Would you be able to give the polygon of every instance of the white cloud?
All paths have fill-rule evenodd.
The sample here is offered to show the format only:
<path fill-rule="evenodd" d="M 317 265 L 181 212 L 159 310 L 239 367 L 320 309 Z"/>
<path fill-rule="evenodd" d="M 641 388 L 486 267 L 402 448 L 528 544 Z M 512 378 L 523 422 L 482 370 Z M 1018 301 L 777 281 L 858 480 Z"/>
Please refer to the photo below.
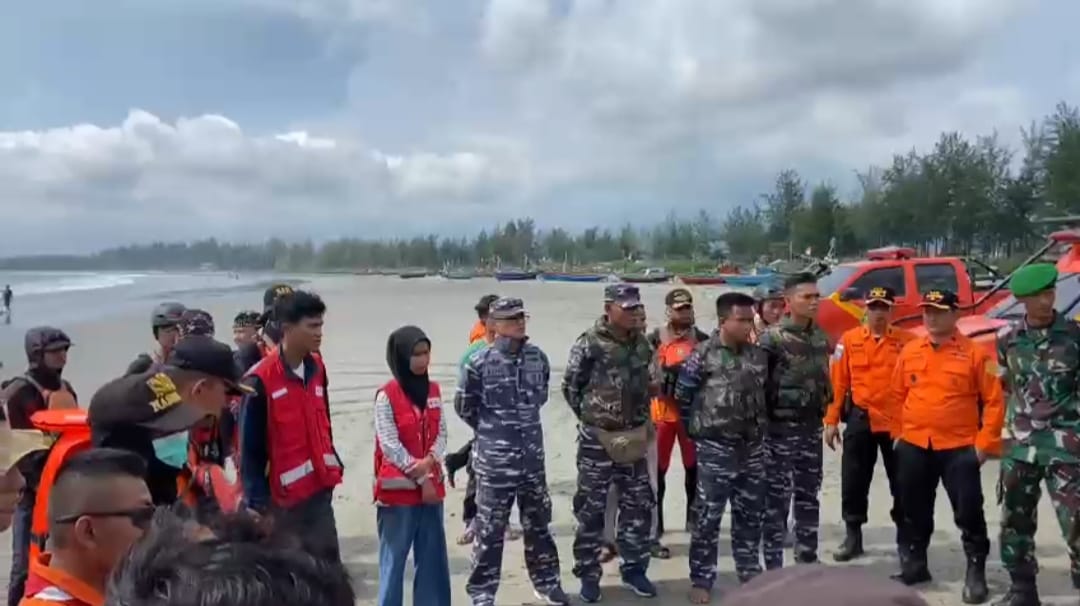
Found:
<path fill-rule="evenodd" d="M 702 205 L 741 202 L 731 191 L 768 187 L 775 172 L 792 166 L 814 177 L 841 177 L 915 146 L 927 148 L 943 129 L 975 135 L 998 129 L 1011 142 L 1018 127 L 1050 109 L 1056 100 L 1035 96 L 1023 83 L 997 77 L 988 52 L 1005 28 L 1031 6 L 1019 0 L 466 0 L 233 0 L 311 21 L 333 47 L 361 28 L 363 53 L 342 87 L 350 91 L 352 106 L 333 116 L 304 116 L 270 134 L 251 134 L 245 114 L 206 115 L 163 122 L 150 107 L 113 126 L 79 125 L 40 131 L 0 132 L 0 203 L 16 236 L 0 242 L 0 254 L 11 254 L 10 246 L 44 249 L 32 239 L 44 222 L 60 219 L 71 235 L 61 243 L 90 248 L 120 240 L 191 237 L 203 233 L 253 239 L 268 231 L 292 238 L 344 235 L 384 235 L 428 228 L 455 230 L 476 221 L 529 213 L 545 224 L 601 218 L 607 199 L 627 195 L 642 204 L 615 218 L 647 221 L 678 204 Z M 1063 86 L 1076 90 L 1075 72 Z M 103 226 L 84 234 L 82 225 Z"/>

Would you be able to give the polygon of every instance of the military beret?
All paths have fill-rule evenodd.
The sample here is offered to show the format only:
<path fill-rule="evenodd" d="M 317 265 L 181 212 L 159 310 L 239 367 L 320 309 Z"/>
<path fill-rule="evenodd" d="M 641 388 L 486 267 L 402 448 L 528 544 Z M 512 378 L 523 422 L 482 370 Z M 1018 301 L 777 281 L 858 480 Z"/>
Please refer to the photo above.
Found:
<path fill-rule="evenodd" d="M 1045 263 L 1038 263 L 1023 267 L 1015 271 L 1009 282 L 1009 287 L 1015 297 L 1024 297 L 1034 295 L 1054 286 L 1058 277 L 1057 269 L 1053 264 Z"/>

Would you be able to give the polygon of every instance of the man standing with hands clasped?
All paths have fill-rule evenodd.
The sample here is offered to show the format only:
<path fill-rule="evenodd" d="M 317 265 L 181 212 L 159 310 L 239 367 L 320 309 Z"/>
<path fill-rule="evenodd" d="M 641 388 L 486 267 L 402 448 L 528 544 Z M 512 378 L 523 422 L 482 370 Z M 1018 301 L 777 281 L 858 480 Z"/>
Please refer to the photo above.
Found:
<path fill-rule="evenodd" d="M 1073 586 L 1080 590 L 1080 392 L 1080 324 L 1056 312 L 1054 307 L 1058 272 L 1052 264 L 1035 264 L 1016 271 L 1008 286 L 1024 307 L 1025 315 L 998 337 L 998 359 L 1007 406 L 998 501 L 1002 501 L 1001 559 L 1011 578 L 1011 588 L 996 606 L 1037 606 L 1040 602 L 1036 584 L 1037 566 L 1034 541 L 1041 482 L 1045 481 L 1048 494 L 1069 550 Z"/>
<path fill-rule="evenodd" d="M 939 482 L 943 484 L 951 502 L 967 561 L 967 568 L 962 598 L 968 604 L 984 603 L 989 596 L 984 573 L 989 546 L 980 473 L 981 464 L 990 456 L 999 453 L 1003 418 L 1003 398 L 996 361 L 970 340 L 956 330 L 958 302 L 956 294 L 947 290 L 931 290 L 924 294 L 921 305 L 927 335 L 908 342 L 900 353 L 892 380 L 893 405 L 898 412 L 898 436 L 895 452 L 907 543 L 900 550 L 901 572 L 893 577 L 908 585 L 931 581 L 927 560 L 927 549 L 934 527 L 934 503 Z"/>
<path fill-rule="evenodd" d="M 890 325 L 896 293 L 889 287 L 873 287 L 867 292 L 865 323 L 842 334 L 832 357 L 833 402 L 826 413 L 824 435 L 826 445 L 833 451 L 841 440 L 838 425 L 842 420 L 846 425 L 843 433 L 841 509 L 847 532 L 844 542 L 834 556 L 835 561 L 846 562 L 864 554 L 861 527 L 867 522 L 869 492 L 879 449 L 893 499 L 891 515 L 897 529 L 897 544 L 904 545 L 903 521 L 896 482 L 896 467 L 893 446 L 896 430 L 889 392 L 894 369 L 902 347 L 914 337 L 906 331 Z"/>
<path fill-rule="evenodd" d="M 526 313 L 521 299 L 503 297 L 490 304 L 490 318 L 494 321 L 496 337 L 491 345 L 474 353 L 464 364 L 455 403 L 456 412 L 476 433 L 472 456 L 477 482 L 473 564 L 466 588 L 474 606 L 493 606 L 500 579 L 505 531 L 509 521 L 512 503 L 517 499 L 523 521 L 526 565 L 536 596 L 546 604 L 561 605 L 570 603 L 560 584 L 558 554 L 550 531 L 551 505 L 546 479 L 540 409 L 547 402 L 550 368 L 547 356 L 535 345 L 528 342 L 526 334 Z"/>

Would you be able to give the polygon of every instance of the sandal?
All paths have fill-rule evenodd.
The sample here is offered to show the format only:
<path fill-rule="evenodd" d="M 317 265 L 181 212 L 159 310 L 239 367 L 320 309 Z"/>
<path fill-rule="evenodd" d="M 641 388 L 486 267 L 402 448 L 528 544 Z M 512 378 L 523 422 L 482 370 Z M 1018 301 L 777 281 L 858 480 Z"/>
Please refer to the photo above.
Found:
<path fill-rule="evenodd" d="M 657 543 L 652 546 L 650 551 L 651 557 L 664 560 L 671 558 L 671 553 L 670 549 L 666 546 Z"/>
<path fill-rule="evenodd" d="M 521 538 L 523 534 L 522 529 L 516 525 L 510 524 L 507 529 L 505 536 L 507 541 L 515 541 Z"/>
<path fill-rule="evenodd" d="M 474 541 L 475 537 L 475 531 L 471 525 L 466 528 L 466 529 L 457 539 L 457 545 L 466 545 L 470 544 Z"/>
<path fill-rule="evenodd" d="M 599 563 L 604 564 L 610 562 L 617 556 L 617 548 L 611 544 L 604 544 L 601 548 Z"/>

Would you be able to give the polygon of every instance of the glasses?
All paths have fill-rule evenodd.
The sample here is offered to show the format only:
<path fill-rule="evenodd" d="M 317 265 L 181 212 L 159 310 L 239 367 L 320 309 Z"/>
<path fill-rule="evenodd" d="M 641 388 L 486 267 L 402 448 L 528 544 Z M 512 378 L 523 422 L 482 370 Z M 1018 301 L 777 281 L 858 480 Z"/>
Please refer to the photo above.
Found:
<path fill-rule="evenodd" d="M 60 517 L 54 520 L 53 523 L 64 524 L 70 524 L 75 522 L 82 517 L 127 517 L 135 527 L 144 530 L 149 527 L 157 508 L 154 506 L 146 506 L 141 508 L 128 510 L 99 512 L 87 512 Z"/>

